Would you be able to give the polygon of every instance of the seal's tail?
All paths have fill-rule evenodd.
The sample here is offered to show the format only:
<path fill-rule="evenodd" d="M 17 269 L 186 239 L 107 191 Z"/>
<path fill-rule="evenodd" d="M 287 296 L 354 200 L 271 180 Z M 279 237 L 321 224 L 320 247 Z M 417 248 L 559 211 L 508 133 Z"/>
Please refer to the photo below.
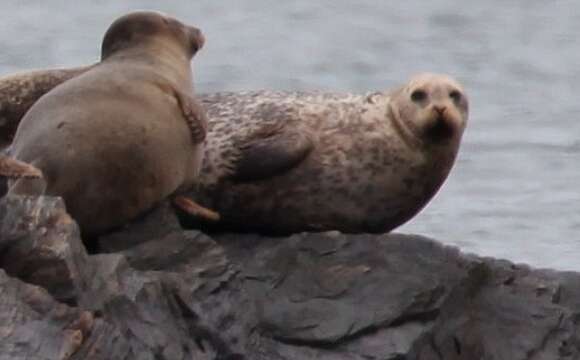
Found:
<path fill-rule="evenodd" d="M 4 177 L 13 178 L 42 178 L 43 176 L 41 170 L 31 165 L 7 156 L 0 154 L 0 176 Z"/>

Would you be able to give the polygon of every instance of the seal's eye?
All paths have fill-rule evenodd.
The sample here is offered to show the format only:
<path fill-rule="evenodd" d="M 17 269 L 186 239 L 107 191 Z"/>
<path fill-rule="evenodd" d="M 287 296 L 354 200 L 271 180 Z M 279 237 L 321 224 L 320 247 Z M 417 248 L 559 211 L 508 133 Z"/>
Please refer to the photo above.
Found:
<path fill-rule="evenodd" d="M 461 93 L 457 90 L 452 90 L 449 94 L 450 98 L 456 103 L 458 103 L 460 102 L 462 97 Z"/>
<path fill-rule="evenodd" d="M 427 97 L 427 93 L 423 90 L 414 90 L 411 94 L 411 100 L 414 102 L 420 102 L 426 99 Z"/>

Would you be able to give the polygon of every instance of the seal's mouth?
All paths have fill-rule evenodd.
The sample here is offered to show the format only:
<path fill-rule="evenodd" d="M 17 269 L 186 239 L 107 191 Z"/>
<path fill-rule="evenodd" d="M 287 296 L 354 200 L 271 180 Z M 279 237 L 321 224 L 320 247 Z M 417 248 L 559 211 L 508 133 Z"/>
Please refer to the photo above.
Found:
<path fill-rule="evenodd" d="M 455 132 L 455 128 L 449 119 L 443 114 L 438 114 L 433 122 L 432 126 L 427 129 L 426 133 L 428 137 L 436 142 L 440 142 L 452 138 Z"/>

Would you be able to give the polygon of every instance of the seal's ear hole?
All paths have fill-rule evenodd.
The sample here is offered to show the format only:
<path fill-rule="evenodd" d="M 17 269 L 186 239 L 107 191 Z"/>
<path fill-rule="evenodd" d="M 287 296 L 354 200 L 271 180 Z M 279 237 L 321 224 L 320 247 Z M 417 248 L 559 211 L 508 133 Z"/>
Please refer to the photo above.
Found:
<path fill-rule="evenodd" d="M 456 103 L 458 103 L 460 102 L 462 98 L 462 93 L 457 90 L 452 90 L 449 94 L 450 98 Z"/>
<path fill-rule="evenodd" d="M 413 102 L 421 102 L 427 99 L 427 94 L 424 90 L 418 89 L 412 92 L 410 97 Z"/>

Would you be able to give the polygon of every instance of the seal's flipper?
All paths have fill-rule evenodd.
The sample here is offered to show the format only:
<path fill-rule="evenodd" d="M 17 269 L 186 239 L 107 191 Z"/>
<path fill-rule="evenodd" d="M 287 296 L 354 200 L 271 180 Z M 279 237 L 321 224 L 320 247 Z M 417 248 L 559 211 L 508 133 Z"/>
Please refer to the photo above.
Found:
<path fill-rule="evenodd" d="M 175 94 L 182 111 L 187 124 L 189 126 L 194 144 L 199 144 L 205 140 L 207 132 L 207 117 L 204 109 L 200 102 L 191 96 L 176 90 Z"/>
<path fill-rule="evenodd" d="M 7 156 L 5 155 L 0 155 L 0 176 L 11 178 L 42 178 L 42 172 L 37 168 L 31 165 Z"/>
<path fill-rule="evenodd" d="M 302 162 L 313 149 L 315 145 L 314 136 L 305 130 L 293 130 L 287 129 L 279 125 L 265 127 L 251 136 L 239 142 L 236 146 L 240 153 L 238 158 L 235 162 L 233 173 L 231 177 L 236 181 L 243 182 L 264 179 L 284 172 L 292 168 Z"/>
<path fill-rule="evenodd" d="M 179 196 L 179 195 L 173 198 L 173 204 L 188 214 L 200 219 L 211 222 L 215 222 L 219 221 L 221 217 L 220 214 L 212 210 L 206 208 L 198 204 L 192 200 L 184 196 Z"/>

